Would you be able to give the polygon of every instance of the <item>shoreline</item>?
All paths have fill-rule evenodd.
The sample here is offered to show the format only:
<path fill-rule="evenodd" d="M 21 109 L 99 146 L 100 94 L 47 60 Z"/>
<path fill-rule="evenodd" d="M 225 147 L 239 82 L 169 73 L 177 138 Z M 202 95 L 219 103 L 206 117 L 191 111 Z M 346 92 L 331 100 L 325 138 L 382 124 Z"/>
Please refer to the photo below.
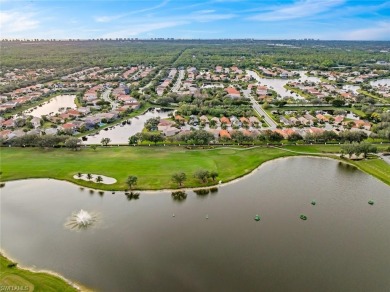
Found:
<path fill-rule="evenodd" d="M 60 274 L 56 272 L 50 270 L 38 269 L 33 268 L 35 267 L 26 266 L 22 264 L 18 263 L 20 262 L 11 257 L 6 253 L 4 249 L 0 248 L 0 256 L 1 256 L 8 260 L 17 264 L 16 268 L 21 270 L 25 270 L 34 273 L 42 273 L 50 275 L 59 278 L 65 282 L 70 286 L 81 292 L 86 291 L 93 291 L 81 285 L 74 281 L 72 281 Z"/>
<path fill-rule="evenodd" d="M 287 152 L 292 153 L 295 155 L 277 157 L 263 162 L 256 167 L 252 170 L 246 173 L 244 173 L 230 180 L 223 182 L 220 180 L 214 184 L 205 186 L 190 187 L 176 188 L 172 189 L 168 188 L 154 189 L 133 189 L 132 191 L 153 193 L 162 192 L 187 191 L 192 191 L 198 189 L 207 189 L 207 188 L 223 186 L 234 183 L 246 178 L 248 176 L 252 175 L 267 163 L 273 162 L 282 159 L 295 158 L 299 157 L 314 158 L 326 159 L 339 161 L 355 167 L 361 171 L 387 185 L 388 184 L 377 177 L 362 169 L 357 165 L 334 154 L 312 153 L 314 154 L 308 153 L 291 152 L 288 150 L 284 150 Z M 18 181 L 25 180 L 31 180 L 42 179 L 62 181 L 70 183 L 76 186 L 96 191 L 111 192 L 124 192 L 127 190 L 105 190 L 88 186 L 85 186 L 71 180 L 65 179 L 54 178 L 46 177 L 40 178 L 23 178 L 5 181 L 2 181 L 2 183 Z"/>

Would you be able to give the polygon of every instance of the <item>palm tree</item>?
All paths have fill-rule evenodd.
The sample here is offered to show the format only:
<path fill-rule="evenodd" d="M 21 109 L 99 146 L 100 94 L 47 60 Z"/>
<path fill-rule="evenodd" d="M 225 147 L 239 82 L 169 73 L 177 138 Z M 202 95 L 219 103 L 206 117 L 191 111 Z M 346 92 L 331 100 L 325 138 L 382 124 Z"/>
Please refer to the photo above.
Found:
<path fill-rule="evenodd" d="M 172 175 L 172 180 L 177 183 L 178 183 L 181 188 L 182 184 L 186 179 L 186 174 L 182 172 L 180 173 L 176 173 Z"/>
<path fill-rule="evenodd" d="M 92 176 L 89 172 L 87 175 L 87 179 L 90 180 L 92 179 Z"/>
<path fill-rule="evenodd" d="M 101 176 L 97 176 L 96 178 L 96 182 L 99 183 L 103 181 L 103 178 Z"/>
<path fill-rule="evenodd" d="M 78 175 L 77 173 L 78 178 L 81 178 L 82 174 L 83 173 L 78 172 Z"/>
<path fill-rule="evenodd" d="M 127 184 L 128 184 L 131 190 L 132 190 L 132 187 L 137 184 L 137 182 L 138 178 L 135 176 L 129 176 L 127 180 Z"/>
<path fill-rule="evenodd" d="M 210 174 L 209 174 L 213 181 L 215 181 L 215 178 L 218 177 L 218 172 L 214 171 L 211 171 Z"/>

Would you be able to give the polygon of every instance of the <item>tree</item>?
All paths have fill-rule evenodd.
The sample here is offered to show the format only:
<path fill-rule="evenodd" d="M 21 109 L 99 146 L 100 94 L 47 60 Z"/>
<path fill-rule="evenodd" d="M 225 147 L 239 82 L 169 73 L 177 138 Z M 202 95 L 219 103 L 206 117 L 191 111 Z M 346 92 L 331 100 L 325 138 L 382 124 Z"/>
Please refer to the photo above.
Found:
<path fill-rule="evenodd" d="M 335 99 L 332 101 L 332 105 L 335 107 L 339 107 L 343 106 L 345 102 L 343 101 L 345 100 L 339 99 Z"/>
<path fill-rule="evenodd" d="M 201 170 L 197 170 L 194 174 L 194 177 L 199 179 L 200 180 L 204 183 L 206 183 L 209 176 L 210 176 L 209 171 L 200 169 Z"/>
<path fill-rule="evenodd" d="M 93 149 L 95 152 L 97 148 L 97 145 L 91 145 L 91 147 L 90 145 L 91 149 Z"/>
<path fill-rule="evenodd" d="M 157 133 L 150 133 L 146 135 L 145 136 L 145 140 L 147 140 L 155 143 L 156 145 L 159 141 L 160 142 L 164 141 L 164 136 L 159 132 Z"/>
<path fill-rule="evenodd" d="M 180 188 L 182 185 L 182 184 L 186 179 L 186 174 L 182 172 L 178 173 L 176 173 L 172 175 L 172 181 L 174 181 L 174 182 L 179 184 Z"/>
<path fill-rule="evenodd" d="M 155 117 L 157 118 L 151 118 L 146 121 L 144 125 L 147 130 L 150 131 L 157 130 L 157 127 L 160 122 L 160 117 Z"/>
<path fill-rule="evenodd" d="M 295 132 L 291 134 L 287 137 L 287 140 L 291 142 L 295 142 L 299 140 L 301 140 L 304 138 L 298 133 Z"/>
<path fill-rule="evenodd" d="M 103 138 L 101 139 L 101 143 L 103 146 L 107 146 L 111 141 L 111 139 L 109 138 Z"/>
<path fill-rule="evenodd" d="M 377 147 L 369 143 L 363 142 L 357 147 L 359 148 L 359 152 L 364 154 L 364 158 L 367 158 L 367 155 L 370 153 L 376 153 L 377 151 Z"/>
<path fill-rule="evenodd" d="M 90 180 L 92 179 L 92 176 L 89 172 L 87 175 L 87 179 Z"/>
<path fill-rule="evenodd" d="M 82 174 L 83 173 L 78 172 L 78 175 L 77 173 L 78 178 L 81 178 Z"/>
<path fill-rule="evenodd" d="M 219 173 L 218 175 L 218 172 L 214 171 L 211 171 L 209 175 L 212 179 L 214 182 L 215 180 L 215 178 L 218 177 Z"/>
<path fill-rule="evenodd" d="M 103 178 L 101 176 L 97 176 L 96 178 L 96 182 L 99 183 L 103 181 Z"/>
<path fill-rule="evenodd" d="M 136 144 L 138 144 L 139 137 L 138 135 L 134 135 L 130 137 L 129 136 L 128 142 L 129 140 L 129 145 Z"/>
<path fill-rule="evenodd" d="M 342 145 L 341 146 L 341 150 L 343 154 L 348 154 L 349 158 L 351 158 L 352 154 L 356 153 L 355 152 L 355 145 L 353 144 L 348 144 L 350 143 Z"/>
<path fill-rule="evenodd" d="M 138 178 L 135 176 L 129 176 L 127 179 L 127 184 L 129 185 L 130 189 L 133 189 L 131 188 L 137 184 L 137 182 Z"/>
<path fill-rule="evenodd" d="M 240 131 L 233 131 L 231 135 L 232 139 L 236 141 L 237 143 L 242 144 L 242 143 L 245 139 L 244 134 Z"/>
<path fill-rule="evenodd" d="M 77 138 L 73 137 L 71 137 L 67 139 L 64 144 L 66 147 L 72 150 L 76 150 L 75 151 L 81 146 L 81 140 Z"/>

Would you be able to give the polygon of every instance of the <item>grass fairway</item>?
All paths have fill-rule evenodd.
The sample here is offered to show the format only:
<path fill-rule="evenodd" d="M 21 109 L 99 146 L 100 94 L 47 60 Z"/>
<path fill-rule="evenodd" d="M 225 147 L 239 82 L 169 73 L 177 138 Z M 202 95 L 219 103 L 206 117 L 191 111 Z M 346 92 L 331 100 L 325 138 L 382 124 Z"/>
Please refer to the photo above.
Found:
<path fill-rule="evenodd" d="M 28 178 L 53 178 L 71 181 L 84 186 L 108 190 L 122 190 L 128 188 L 125 181 L 130 174 L 138 177 L 137 189 L 152 189 L 177 188 L 177 184 L 171 181 L 172 174 L 179 172 L 187 173 L 187 179 L 184 184 L 185 187 L 198 187 L 203 185 L 197 179 L 193 178 L 193 173 L 199 169 L 216 170 L 219 174 L 216 180 L 228 181 L 246 174 L 250 172 L 264 162 L 275 158 L 296 155 L 282 150 L 263 147 L 250 149 L 232 149 L 228 148 L 207 150 L 190 150 L 179 147 L 99 147 L 96 151 L 89 149 L 84 149 L 80 151 L 72 151 L 65 149 L 56 149 L 44 150 L 37 148 L 2 148 L 1 153 L 1 168 L 3 181 Z M 110 185 L 99 184 L 91 182 L 73 179 L 73 175 L 79 172 L 103 175 L 117 179 L 117 183 Z M 211 180 L 208 184 L 216 184 Z"/>
<path fill-rule="evenodd" d="M 7 267 L 12 262 L 0 254 L 0 291 L 61 291 L 68 292 L 79 291 L 68 284 L 62 279 L 53 275 L 39 272 L 37 273 L 15 267 Z"/>
<path fill-rule="evenodd" d="M 138 183 L 135 189 L 148 190 L 155 190 L 169 188 L 175 188 L 179 186 L 171 180 L 172 174 L 179 172 L 185 172 L 188 178 L 184 183 L 184 187 L 197 187 L 214 184 L 220 180 L 225 182 L 247 174 L 264 162 L 281 157 L 303 155 L 328 156 L 327 153 L 340 153 L 339 145 L 304 145 L 300 146 L 288 146 L 283 149 L 262 147 L 256 147 L 248 149 L 242 148 L 225 148 L 190 150 L 180 147 L 100 147 L 96 150 L 86 149 L 79 151 L 71 151 L 67 149 L 53 149 L 45 150 L 37 148 L 1 148 L 1 161 L 2 181 L 30 178 L 52 178 L 70 181 L 88 187 L 106 190 L 123 190 L 128 188 L 126 181 L 128 176 L 133 175 L 138 177 Z M 376 177 L 390 185 L 390 165 L 378 159 L 370 159 L 365 161 L 351 162 L 362 170 Z M 78 180 L 73 178 L 78 172 L 102 175 L 115 178 L 117 182 L 111 185 L 100 184 L 93 182 Z M 199 169 L 205 169 L 211 171 L 217 171 L 219 175 L 214 183 L 211 179 L 205 185 L 192 176 Z"/>

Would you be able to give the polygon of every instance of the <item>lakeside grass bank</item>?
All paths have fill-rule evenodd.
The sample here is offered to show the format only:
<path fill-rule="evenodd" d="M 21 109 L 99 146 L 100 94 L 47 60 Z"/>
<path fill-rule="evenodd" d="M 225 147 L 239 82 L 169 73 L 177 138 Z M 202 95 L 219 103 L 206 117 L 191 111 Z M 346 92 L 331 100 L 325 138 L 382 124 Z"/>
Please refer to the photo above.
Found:
<path fill-rule="evenodd" d="M 199 148 L 190 150 L 183 147 L 99 147 L 95 150 L 88 148 L 77 151 L 72 151 L 65 149 L 15 148 L 1 148 L 1 169 L 3 182 L 14 180 L 32 178 L 50 178 L 69 181 L 82 186 L 104 190 L 124 190 L 129 188 L 126 182 L 128 175 L 138 176 L 138 182 L 135 188 L 141 190 L 175 189 L 179 186 L 171 180 L 172 174 L 179 172 L 186 173 L 187 179 L 182 186 L 186 188 L 191 188 L 215 185 L 218 181 L 227 182 L 243 176 L 251 172 L 264 162 L 283 157 L 306 155 L 323 156 L 340 152 L 340 145 L 299 145 L 280 148 L 263 147 L 241 148 L 223 147 L 211 149 L 203 149 Z M 378 158 L 371 157 L 370 159 L 359 161 L 345 160 L 350 163 L 390 185 L 390 165 Z M 72 177 L 78 173 L 92 173 L 115 178 L 118 182 L 110 185 L 80 180 Z M 218 176 L 214 182 L 211 178 L 205 184 L 192 176 L 199 169 L 218 172 Z"/>
<path fill-rule="evenodd" d="M 15 263 L 10 260 L 0 253 L 0 287 L 1 291 L 52 291 L 75 292 L 79 290 L 74 287 L 61 278 L 52 274 L 43 272 L 36 272 L 28 270 L 29 269 L 20 268 L 14 265 Z"/>

